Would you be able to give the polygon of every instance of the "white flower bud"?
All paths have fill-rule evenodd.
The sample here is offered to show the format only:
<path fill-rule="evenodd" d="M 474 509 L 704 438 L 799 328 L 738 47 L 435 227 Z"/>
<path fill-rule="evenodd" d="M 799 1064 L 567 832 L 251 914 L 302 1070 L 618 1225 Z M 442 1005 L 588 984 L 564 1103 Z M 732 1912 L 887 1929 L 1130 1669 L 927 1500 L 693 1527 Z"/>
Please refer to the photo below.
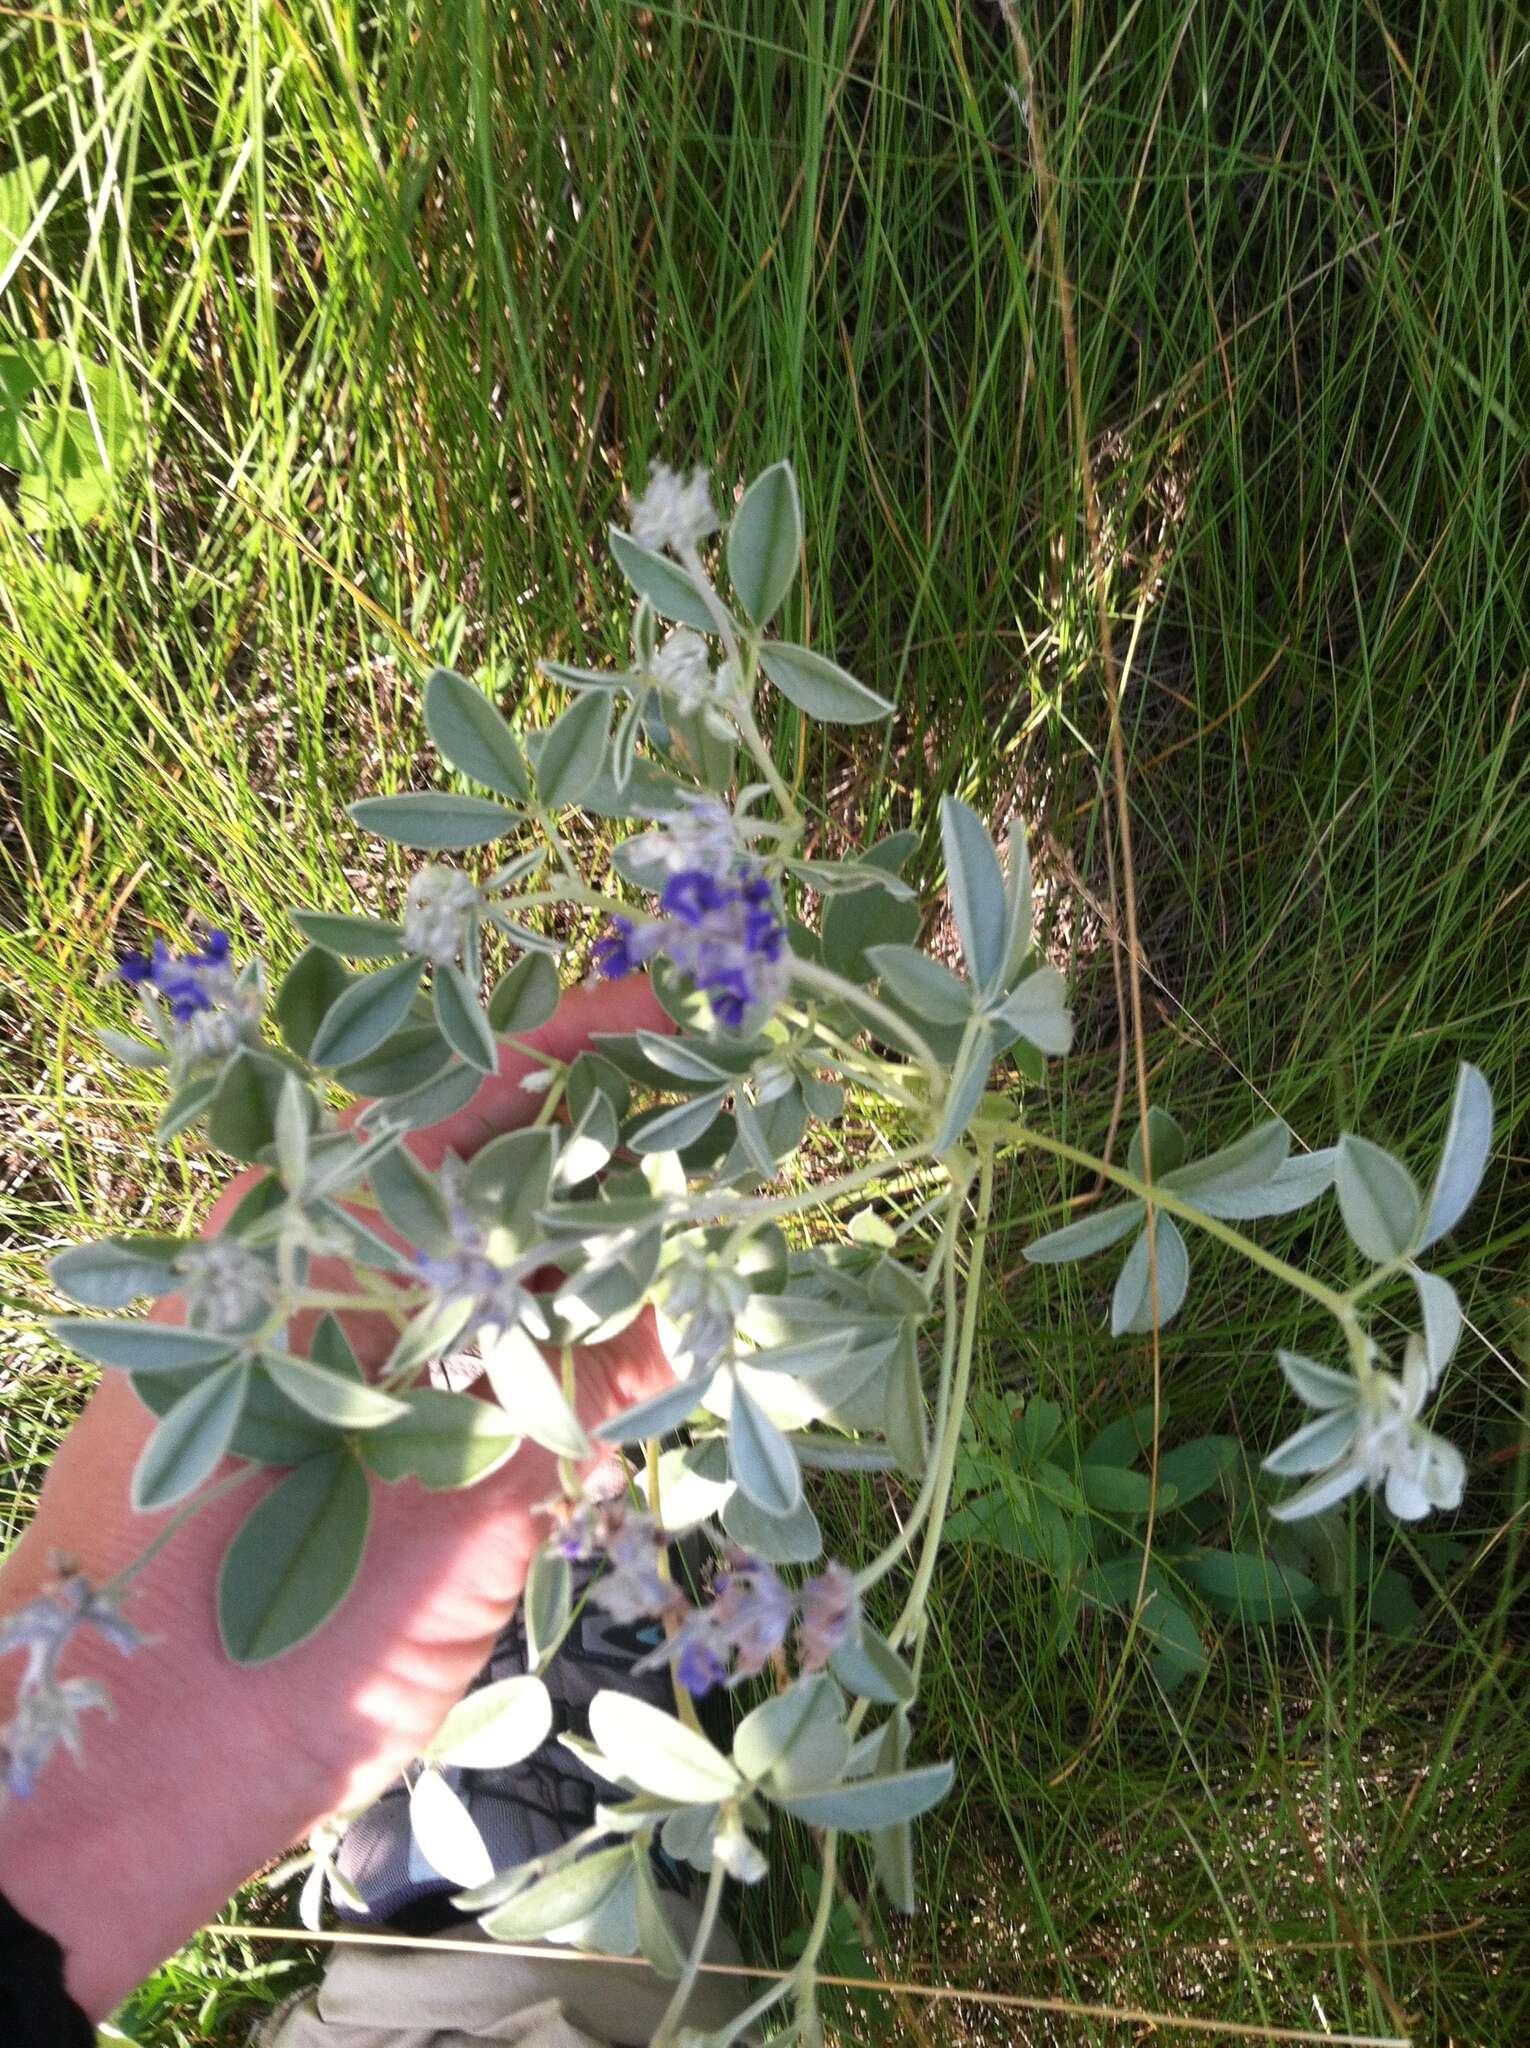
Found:
<path fill-rule="evenodd" d="M 671 633 L 653 658 L 651 672 L 654 679 L 669 696 L 682 713 L 693 713 L 706 702 L 712 691 L 714 681 L 707 643 L 698 633 L 683 627 Z"/>
<path fill-rule="evenodd" d="M 698 543 L 716 528 L 717 520 L 705 474 L 698 469 L 686 480 L 662 463 L 655 466 L 646 489 L 637 499 L 629 501 L 629 525 L 633 538 L 643 546 L 656 551 L 668 547 L 678 553 Z"/>
<path fill-rule="evenodd" d="M 270 1307 L 276 1296 L 275 1274 L 265 1262 L 226 1236 L 190 1247 L 176 1261 L 176 1271 L 183 1276 L 183 1290 L 191 1313 L 203 1328 L 216 1333 L 232 1333 L 246 1328 Z"/>
<path fill-rule="evenodd" d="M 402 926 L 406 951 L 440 965 L 455 961 L 465 942 L 467 916 L 477 902 L 477 889 L 471 877 L 457 869 L 433 863 L 416 873 L 409 883 Z"/>

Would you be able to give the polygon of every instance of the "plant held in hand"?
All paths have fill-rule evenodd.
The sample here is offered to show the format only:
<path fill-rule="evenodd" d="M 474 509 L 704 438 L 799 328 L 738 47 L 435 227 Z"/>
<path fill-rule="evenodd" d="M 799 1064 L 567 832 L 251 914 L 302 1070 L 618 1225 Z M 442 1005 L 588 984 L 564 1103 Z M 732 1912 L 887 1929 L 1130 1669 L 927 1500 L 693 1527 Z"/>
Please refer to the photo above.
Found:
<path fill-rule="evenodd" d="M 163 1138 L 201 1126 L 211 1147 L 264 1170 L 215 1242 L 115 1235 L 58 1256 L 52 1277 L 81 1310 L 54 1327 L 81 1356 L 127 1376 L 158 1420 L 132 1481 L 135 1506 L 184 1518 L 262 1465 L 285 1475 L 252 1509 L 225 1555 L 216 1600 L 230 1658 L 274 1660 L 321 1628 L 348 1591 L 367 1540 L 372 1483 L 467 1488 L 535 1442 L 561 1474 L 525 1599 L 540 1672 L 570 1626 L 572 1561 L 599 1563 L 591 1597 L 618 1617 L 661 1620 L 677 1715 L 611 1691 L 595 1699 L 586 1758 L 612 1788 L 593 1828 L 533 1864 L 487 1875 L 439 1765 L 506 1764 L 547 1738 L 550 1711 L 539 1675 L 470 1699 L 431 1746 L 415 1797 L 422 1844 L 479 1877 L 463 1895 L 491 1935 L 515 1942 L 546 1934 L 650 1954 L 677 1982 L 659 2040 L 674 2041 L 728 1878 L 761 1877 L 777 1813 L 820 1829 L 825 1871 L 815 1924 L 796 1968 L 713 2042 L 733 2040 L 777 2002 L 795 2000 L 785 2039 L 814 2038 L 815 1963 L 828 1928 L 839 1832 L 862 1834 L 893 1904 L 913 1907 L 912 1822 L 949 1789 L 949 1764 L 911 1760 L 927 1599 L 958 1476 L 997 1164 L 1028 1148 L 1096 1173 L 1125 1195 L 1029 1245 L 1032 1263 L 1053 1266 L 1126 1245 L 1110 1311 L 1117 1335 L 1161 1328 L 1184 1306 L 1197 1231 L 1248 1257 L 1332 1318 L 1337 1365 L 1281 1352 L 1280 1370 L 1316 1416 L 1266 1458 L 1271 1474 L 1306 1481 L 1270 1512 L 1300 1519 L 1369 1486 L 1405 1519 L 1460 1503 L 1464 1460 L 1422 1421 L 1463 1327 L 1453 1288 L 1418 1261 L 1460 1219 L 1486 1167 L 1493 1111 L 1483 1077 L 1463 1066 L 1442 1156 L 1427 1197 L 1398 1159 L 1358 1136 L 1300 1155 L 1278 1120 L 1198 1158 L 1159 1108 L 1120 1169 L 1025 1119 L 995 1075 L 1033 1080 L 1071 1045 L 1066 984 L 1036 953 L 1028 851 L 1018 830 L 1002 852 L 964 802 L 944 797 L 939 822 L 962 971 L 922 951 L 905 834 L 834 861 L 808 856 L 805 814 L 760 730 L 773 694 L 825 724 L 879 721 L 892 707 L 829 658 L 769 633 L 797 574 L 803 540 L 795 478 L 779 463 L 744 492 L 719 549 L 726 585 L 701 553 L 719 526 L 706 479 L 659 470 L 610 547 L 635 596 L 629 665 L 611 673 L 547 662 L 571 701 L 547 729 L 518 734 L 474 681 L 440 668 L 426 682 L 424 715 L 443 760 L 475 789 L 371 797 L 351 808 L 358 825 L 424 855 L 394 922 L 355 911 L 295 910 L 307 945 L 273 993 L 227 933 L 125 962 L 148 1036 L 110 1035 L 120 1057 L 167 1071 Z M 132 1572 L 98 1588 L 72 1567 L 50 1595 L 0 1623 L 0 1648 L 27 1655 L 18 1720 L 0 1739 L 6 1783 L 22 1796 L 99 1695 L 58 1672 L 76 1628 L 138 1646 L 121 1612 Z M 676 1379 L 595 1432 L 631 1459 L 628 1497 L 585 1499 L 578 1474 L 593 1445 L 575 1410 L 575 1347 L 602 1343 L 655 1315 Z M 526 1042 L 553 1014 L 567 961 L 595 979 L 648 974 L 670 1027 L 608 1034 L 567 1062 Z M 898 1471 L 912 1494 L 900 1529 L 865 1559 L 826 1560 L 804 1473 Z M 535 1122 L 427 1168 L 405 1141 L 475 1100 L 509 1045 L 537 1061 Z M 1332 1192 L 1365 1274 L 1343 1292 L 1273 1255 L 1242 1228 Z M 816 1122 L 847 1121 L 883 1105 L 902 1142 L 826 1184 L 791 1189 L 781 1171 Z M 680 1961 L 644 1904 L 653 1845 L 710 1873 L 695 1950 Z M 1044 1463 L 1055 1428 L 1037 1414 L 1030 1450 L 1077 1512 L 1136 1513 L 1134 1486 Z M 720 1749 L 699 1732 L 689 1699 L 772 1670 L 778 1686 Z M 565 821 L 575 811 L 633 826 L 614 846 L 612 891 L 596 890 L 572 854 Z M 1389 1280 L 1412 1284 L 1419 1318 L 1394 1377 L 1367 1312 Z M 716 1568 L 695 1599 L 669 1577 L 672 1537 L 701 1528 Z M 919 1189 L 920 1235 L 859 1205 L 893 1175 Z M 361 1311 L 389 1319 L 392 1353 L 368 1379 L 345 1327 Z M 468 1357 L 494 1398 L 445 1390 L 431 1369 Z M 907 1569 L 906 1597 L 884 1629 L 870 1621 L 866 1596 Z M 176 1293 L 187 1311 L 178 1327 L 114 1313 Z M 323 1836 L 307 1901 L 316 1912 L 335 1838 Z M 342 1257 L 349 1288 L 317 1286 L 318 1261 Z M 836 1237 L 792 1226 L 857 1211 Z M 367 1100 L 360 1117 L 335 1114 L 337 1091 Z M 485 998 L 486 950 L 505 961 Z"/>

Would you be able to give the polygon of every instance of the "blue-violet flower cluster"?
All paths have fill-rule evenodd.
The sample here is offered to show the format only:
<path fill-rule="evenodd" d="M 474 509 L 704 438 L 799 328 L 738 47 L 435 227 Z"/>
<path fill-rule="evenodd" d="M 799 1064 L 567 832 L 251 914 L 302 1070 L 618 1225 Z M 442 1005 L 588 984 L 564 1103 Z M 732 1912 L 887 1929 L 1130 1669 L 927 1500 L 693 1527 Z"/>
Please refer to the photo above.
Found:
<path fill-rule="evenodd" d="M 694 1606 L 665 1570 L 670 1538 L 654 1519 L 615 1500 L 581 1506 L 569 1519 L 557 1546 L 572 1561 L 604 1560 L 607 1568 L 590 1587 L 591 1600 L 622 1623 L 657 1617 L 675 1623 L 667 1640 L 634 1668 L 639 1671 L 671 1663 L 682 1687 L 700 1698 L 716 1686 L 759 1675 L 783 1647 L 796 1619 L 797 1661 L 802 1672 L 819 1672 L 858 1628 L 858 1608 L 852 1573 L 836 1560 L 794 1592 L 770 1564 L 733 1545 L 712 1583 L 710 1602 Z"/>
<path fill-rule="evenodd" d="M 772 1011 L 785 992 L 789 971 L 785 926 L 776 910 L 771 883 L 757 865 L 746 857 L 733 860 L 730 872 L 696 865 L 670 872 L 660 895 L 661 917 L 641 924 L 622 916 L 614 917 L 610 931 L 593 950 L 597 970 L 609 978 L 619 978 L 644 969 L 661 953 L 705 992 L 720 1023 L 731 1030 L 740 1028 L 749 1014 Z"/>
<path fill-rule="evenodd" d="M 149 954 L 130 953 L 120 962 L 119 976 L 132 987 L 155 993 L 169 1012 L 177 1051 L 192 1060 L 221 1059 L 236 1049 L 259 1014 L 259 994 L 241 995 L 232 961 L 230 936 L 222 930 L 209 930 L 204 949 L 179 957 L 157 937 Z"/>

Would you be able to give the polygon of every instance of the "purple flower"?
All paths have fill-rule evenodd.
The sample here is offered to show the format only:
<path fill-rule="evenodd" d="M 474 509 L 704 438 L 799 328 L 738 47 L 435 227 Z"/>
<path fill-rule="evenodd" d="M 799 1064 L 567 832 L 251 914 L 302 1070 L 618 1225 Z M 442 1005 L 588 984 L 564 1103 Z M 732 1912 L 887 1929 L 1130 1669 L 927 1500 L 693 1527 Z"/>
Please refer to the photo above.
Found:
<path fill-rule="evenodd" d="M 439 1183 L 447 1213 L 451 1237 L 450 1248 L 439 1254 L 416 1251 L 411 1259 L 417 1273 L 436 1294 L 432 1310 L 452 1310 L 449 1337 L 462 1348 L 489 1324 L 504 1330 L 521 1327 L 539 1341 L 550 1335 L 544 1307 L 528 1283 L 546 1259 L 540 1245 L 503 1265 L 488 1254 L 488 1235 L 464 1199 L 464 1163 L 450 1153 L 440 1169 Z"/>
<path fill-rule="evenodd" d="M 730 899 L 730 892 L 710 874 L 698 869 L 680 871 L 666 883 L 660 899 L 662 911 L 693 928 L 700 928 L 707 916 L 726 906 Z"/>
<path fill-rule="evenodd" d="M 717 1579 L 718 1597 L 710 1610 L 718 1637 L 736 1651 L 735 1678 L 758 1675 L 783 1643 L 791 1623 L 794 1605 L 791 1593 L 771 1566 L 746 1554 L 734 1553 L 732 1567 Z"/>
<path fill-rule="evenodd" d="M 821 1574 L 806 1581 L 800 1590 L 797 1641 L 799 1668 L 806 1672 L 821 1671 L 854 1631 L 858 1606 L 853 1574 L 840 1562 L 831 1560 Z"/>
<path fill-rule="evenodd" d="M 674 1659 L 675 1671 L 681 1685 L 694 1697 L 702 1697 L 727 1678 L 727 1664 L 707 1634 L 699 1632 L 686 1637 Z"/>
<path fill-rule="evenodd" d="M 625 916 L 615 916 L 609 931 L 593 948 L 593 960 L 598 971 L 606 978 L 622 978 L 644 968 L 657 950 L 662 928 L 654 924 L 640 928 Z"/>
<path fill-rule="evenodd" d="M 227 967 L 230 961 L 231 941 L 228 933 L 219 929 L 209 928 L 207 942 L 203 950 L 187 956 L 187 964 L 205 967 Z"/>
<path fill-rule="evenodd" d="M 159 937 L 154 939 L 151 954 L 129 953 L 121 962 L 118 975 L 131 986 L 151 985 L 163 996 L 176 1022 L 186 1024 L 196 1013 L 214 1008 L 216 997 L 226 993 L 221 984 L 231 975 L 229 935 L 212 929 L 203 950 L 178 958 Z"/>
<path fill-rule="evenodd" d="M 78 1762 L 83 1760 L 83 1741 L 80 1725 L 81 1713 L 92 1708 L 110 1710 L 110 1697 L 96 1681 L 78 1677 L 35 1687 L 21 1695 L 13 1721 L 0 1732 L 0 1787 L 19 1798 L 29 1797 L 54 1750 L 62 1744 Z"/>
<path fill-rule="evenodd" d="M 590 1599 L 615 1619 L 627 1623 L 684 1610 L 689 1606 L 682 1592 L 664 1573 L 669 1538 L 654 1519 L 632 1509 L 621 1499 L 582 1505 L 569 1520 L 556 1543 L 562 1555 L 574 1562 L 604 1557 L 608 1568 L 591 1586 Z"/>
<path fill-rule="evenodd" d="M 714 799 L 693 799 L 686 810 L 667 814 L 658 829 L 626 842 L 636 866 L 665 876 L 659 894 L 661 917 L 641 924 L 619 915 L 594 949 L 594 966 L 604 977 L 619 978 L 639 970 L 662 952 L 707 995 L 722 1026 L 738 1030 L 752 1012 L 772 1011 L 784 993 L 788 977 L 785 925 L 778 913 L 771 882 L 751 856 L 741 849 L 731 813 Z"/>
<path fill-rule="evenodd" d="M 794 1612 L 793 1594 L 770 1565 L 736 1549 L 729 1553 L 728 1569 L 718 1575 L 714 1585 L 715 1599 L 707 1606 L 690 1610 L 668 1642 L 639 1662 L 638 1671 L 671 1662 L 681 1685 L 697 1697 L 728 1678 L 730 1657 L 733 1665 L 732 1683 L 759 1674 L 784 1643 Z"/>
<path fill-rule="evenodd" d="M 241 989 L 232 963 L 230 935 L 220 930 L 209 930 L 203 947 L 184 956 L 176 956 L 159 937 L 154 940 L 150 953 L 130 953 L 122 959 L 117 973 L 129 986 L 153 991 L 163 1001 L 173 1025 L 175 1049 L 195 1060 L 223 1058 L 236 1049 L 260 1016 L 261 998 L 258 988 Z"/>
<path fill-rule="evenodd" d="M 79 1715 L 89 1707 L 109 1707 L 108 1695 L 94 1680 L 57 1678 L 57 1662 L 78 1629 L 89 1626 L 126 1656 L 145 1641 L 139 1631 L 121 1617 L 118 1595 L 100 1592 L 73 1566 L 62 1566 L 56 1583 L 0 1622 L 0 1655 L 17 1650 L 26 1651 L 27 1663 L 20 1682 L 15 1716 L 0 1732 L 0 1786 L 19 1797 L 28 1796 L 54 1748 L 61 1743 L 78 1758 L 80 1751 Z"/>
<path fill-rule="evenodd" d="M 484 1252 L 468 1244 L 440 1256 L 417 1251 L 413 1257 L 414 1267 L 442 1304 L 466 1304 L 460 1320 L 453 1318 L 453 1342 L 462 1349 L 488 1324 L 503 1330 L 521 1326 L 539 1340 L 546 1339 L 550 1330 L 537 1296 L 523 1282 L 540 1261 L 539 1255 L 524 1258 L 509 1268 L 498 1265 Z"/>

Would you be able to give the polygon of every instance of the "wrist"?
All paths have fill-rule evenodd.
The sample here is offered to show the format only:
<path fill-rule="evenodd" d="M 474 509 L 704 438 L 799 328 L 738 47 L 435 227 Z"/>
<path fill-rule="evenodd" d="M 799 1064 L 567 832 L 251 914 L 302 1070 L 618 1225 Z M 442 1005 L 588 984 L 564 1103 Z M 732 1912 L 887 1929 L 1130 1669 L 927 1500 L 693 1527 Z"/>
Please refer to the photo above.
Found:
<path fill-rule="evenodd" d="M 215 1587 L 218 1561 L 254 1496 L 241 1488 L 190 1523 L 136 1578 L 126 1614 L 148 1641 L 130 1657 L 87 1628 L 72 1636 L 59 1661 L 59 1677 L 90 1679 L 110 1695 L 112 1709 L 85 1718 L 83 1767 L 57 1757 L 33 1796 L 0 1804 L 0 1891 L 65 1950 L 68 1993 L 93 2019 L 106 2015 L 147 1972 L 219 1911 L 238 1887 L 331 1813 L 374 1798 L 430 1737 L 483 1662 L 521 1584 L 539 1529 L 535 1508 L 556 1487 L 555 1461 L 528 1444 L 495 1479 L 456 1495 L 426 1496 L 411 1484 L 377 1490 L 365 1562 L 346 1609 L 297 1650 L 262 1667 L 232 1665 L 218 1635 Z M 109 1380 L 62 1450 L 32 1526 L 0 1571 L 0 1612 L 13 1612 L 47 1589 L 63 1551 L 98 1585 L 139 1556 L 161 1522 L 116 1512 L 126 1490 L 102 1469 L 142 1419 L 126 1384 Z M 0 1661 L 0 1728 L 13 1714 L 22 1659 Z"/>

